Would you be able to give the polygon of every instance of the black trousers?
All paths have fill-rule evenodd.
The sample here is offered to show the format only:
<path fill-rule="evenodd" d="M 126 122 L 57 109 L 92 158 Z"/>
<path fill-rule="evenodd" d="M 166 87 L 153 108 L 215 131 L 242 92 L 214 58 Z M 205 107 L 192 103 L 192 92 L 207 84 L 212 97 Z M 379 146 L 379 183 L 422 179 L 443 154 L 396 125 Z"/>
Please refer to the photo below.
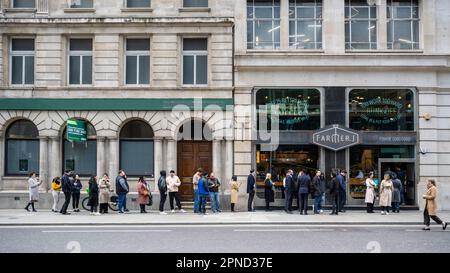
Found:
<path fill-rule="evenodd" d="M 367 213 L 370 213 L 374 211 L 374 204 L 372 203 L 366 203 L 367 205 Z"/>
<path fill-rule="evenodd" d="M 72 205 L 73 209 L 78 209 L 79 207 L 80 193 L 72 193 Z"/>
<path fill-rule="evenodd" d="M 332 213 L 338 214 L 340 201 L 339 194 L 336 194 L 331 196 L 332 198 Z"/>
<path fill-rule="evenodd" d="M 266 201 L 266 210 L 269 210 L 270 208 L 270 203 L 267 199 Z"/>
<path fill-rule="evenodd" d="M 307 213 L 308 205 L 308 193 L 300 193 L 299 195 L 300 209 L 299 207 L 300 212 L 304 212 L 305 214 Z"/>
<path fill-rule="evenodd" d="M 100 208 L 99 206 L 100 210 L 100 213 L 108 213 L 108 203 L 100 203 Z"/>
<path fill-rule="evenodd" d="M 292 194 L 292 202 L 295 197 L 297 209 L 300 209 L 300 201 L 298 191 L 294 191 Z M 292 205 L 290 206 L 290 210 L 293 210 Z"/>
<path fill-rule="evenodd" d="M 290 191 L 285 191 L 285 211 L 289 211 L 292 210 L 292 192 Z"/>
<path fill-rule="evenodd" d="M 159 211 L 162 212 L 164 211 L 164 206 L 167 196 L 167 194 L 165 193 L 161 193 L 160 196 L 160 198 Z"/>
<path fill-rule="evenodd" d="M 430 218 L 434 220 L 437 224 L 441 224 L 443 223 L 441 219 L 438 216 L 434 215 L 429 215 L 427 208 L 428 207 L 425 207 L 424 212 L 424 225 L 429 226 L 430 224 Z"/>
<path fill-rule="evenodd" d="M 253 203 L 255 192 L 256 191 L 253 191 L 249 193 L 248 204 L 248 211 L 253 211 Z"/>
<path fill-rule="evenodd" d="M 62 213 L 67 213 L 67 209 L 70 203 L 71 195 L 71 193 L 69 192 L 64 192 L 65 197 L 65 201 L 60 211 Z"/>
<path fill-rule="evenodd" d="M 387 206 L 381 206 L 381 210 L 383 211 L 387 211 L 385 212 L 389 213 L 389 208 L 391 207 Z"/>
<path fill-rule="evenodd" d="M 181 208 L 181 204 L 178 196 L 178 192 L 169 192 L 170 207 L 172 211 L 173 209 L 174 211 L 174 206 L 173 201 L 175 198 L 176 204 L 179 210 L 183 209 Z"/>

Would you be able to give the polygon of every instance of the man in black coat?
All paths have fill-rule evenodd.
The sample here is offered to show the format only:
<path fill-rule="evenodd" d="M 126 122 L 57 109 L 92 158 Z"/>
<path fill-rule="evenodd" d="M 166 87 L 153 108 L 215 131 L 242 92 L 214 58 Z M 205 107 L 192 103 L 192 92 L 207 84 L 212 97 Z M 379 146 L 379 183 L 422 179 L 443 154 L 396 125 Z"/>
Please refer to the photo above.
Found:
<path fill-rule="evenodd" d="M 288 170 L 286 174 L 285 183 L 285 212 L 289 214 L 292 214 L 292 196 L 294 189 L 293 176 L 292 178 L 293 172 L 292 170 Z"/>
<path fill-rule="evenodd" d="M 332 214 L 338 215 L 340 200 L 340 183 L 338 179 L 337 180 L 337 176 L 336 172 L 332 172 L 331 174 L 330 191 L 330 196 L 332 203 L 332 212 L 329 214 L 334 215 Z"/>
<path fill-rule="evenodd" d="M 70 175 L 70 170 L 66 170 L 63 175 L 61 179 L 62 189 L 63 192 L 65 197 L 65 201 L 60 211 L 60 213 L 65 215 L 69 214 L 71 214 L 67 212 L 67 209 L 70 203 L 72 187 L 72 183 L 71 183 L 69 175 Z"/>
<path fill-rule="evenodd" d="M 307 173 L 305 169 L 304 171 L 301 171 L 301 172 L 298 179 L 299 188 L 298 193 L 299 198 L 300 206 L 299 210 L 301 215 L 307 215 L 308 203 L 308 195 L 310 191 L 311 178 L 310 177 Z"/>
<path fill-rule="evenodd" d="M 247 194 L 249 195 L 248 202 L 248 211 L 250 212 L 254 212 L 255 210 L 253 206 L 253 202 L 256 190 L 255 188 L 256 188 L 255 169 L 251 169 L 247 179 Z"/>

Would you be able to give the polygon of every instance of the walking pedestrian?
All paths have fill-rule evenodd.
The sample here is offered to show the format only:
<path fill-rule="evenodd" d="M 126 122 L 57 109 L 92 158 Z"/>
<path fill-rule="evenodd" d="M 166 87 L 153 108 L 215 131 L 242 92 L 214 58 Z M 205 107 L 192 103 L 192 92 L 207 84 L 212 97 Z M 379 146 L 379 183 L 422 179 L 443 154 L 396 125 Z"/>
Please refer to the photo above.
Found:
<path fill-rule="evenodd" d="M 175 198 L 176 204 L 180 212 L 187 212 L 183 209 L 182 209 L 180 200 L 178 194 L 178 188 L 181 184 L 179 177 L 175 175 L 175 171 L 171 169 L 170 174 L 166 179 L 167 185 L 168 185 L 169 197 L 171 212 L 174 213 L 175 211 L 173 202 Z"/>
<path fill-rule="evenodd" d="M 119 209 L 118 213 L 123 213 L 127 211 L 126 206 L 126 197 L 129 191 L 129 186 L 127 180 L 126 174 L 123 170 L 119 170 L 118 175 L 116 178 L 116 192 L 118 196 L 118 209 Z"/>
<path fill-rule="evenodd" d="M 29 211 L 30 204 L 33 212 L 37 212 L 36 208 L 35 210 L 35 203 L 38 202 L 39 198 L 39 187 L 43 181 L 39 181 L 37 177 L 35 172 L 31 172 L 29 176 L 28 182 L 29 190 L 29 201 L 26 207 L 25 206 L 25 210 Z"/>
<path fill-rule="evenodd" d="M 166 176 L 166 172 L 167 171 L 163 170 L 161 171 L 160 172 L 160 176 L 158 180 L 158 189 L 160 193 L 160 199 L 159 208 L 160 214 L 165 215 L 168 213 L 164 212 L 164 207 L 167 196 L 168 186 L 167 188 Z"/>
<path fill-rule="evenodd" d="M 61 180 L 62 188 L 62 192 L 63 192 L 65 197 L 65 201 L 60 211 L 61 214 L 65 215 L 69 215 L 71 214 L 67 212 L 67 209 L 70 203 L 72 189 L 72 185 L 70 177 L 70 170 L 65 170 L 65 172 L 62 177 Z"/>
<path fill-rule="evenodd" d="M 346 190 L 346 179 L 347 171 L 342 169 L 337 177 L 338 180 L 340 185 L 339 200 L 340 201 L 339 206 L 339 212 L 345 212 L 345 209 L 344 209 L 346 202 L 347 195 Z"/>
<path fill-rule="evenodd" d="M 200 178 L 203 173 L 203 171 L 200 167 L 196 172 L 193 177 L 193 181 L 194 197 L 194 213 L 198 213 L 199 211 L 199 198 L 198 187 L 198 183 Z"/>
<path fill-rule="evenodd" d="M 250 212 L 254 212 L 255 210 L 253 204 L 254 198 L 256 191 L 256 173 L 254 169 L 250 170 L 250 173 L 247 178 L 247 194 L 249 195 L 248 200 L 248 211 Z"/>
<path fill-rule="evenodd" d="M 330 215 L 338 215 L 340 200 L 339 201 L 340 193 L 340 184 L 338 179 L 337 178 L 337 174 L 334 170 L 331 174 L 330 189 L 330 195 L 332 202 L 332 213 L 331 211 Z"/>
<path fill-rule="evenodd" d="M 289 169 L 286 174 L 285 187 L 285 207 L 284 209 L 286 213 L 291 214 L 292 214 L 292 198 L 294 189 L 293 172 L 293 171 Z"/>
<path fill-rule="evenodd" d="M 266 207 L 266 211 L 271 211 L 270 207 L 270 203 L 273 202 L 274 202 L 274 186 L 273 182 L 271 178 L 271 174 L 267 172 L 266 177 L 266 178 L 264 182 L 265 186 L 265 197 Z"/>
<path fill-rule="evenodd" d="M 138 201 L 140 208 L 140 213 L 147 213 L 145 208 L 146 206 L 149 202 L 149 198 L 150 192 L 149 187 L 146 181 L 143 176 L 140 176 L 138 180 L 137 187 L 138 197 Z"/>
<path fill-rule="evenodd" d="M 367 213 L 374 213 L 375 192 L 375 183 L 373 179 L 374 177 L 374 172 L 370 172 L 365 182 L 366 185 L 365 202 L 367 206 Z"/>
<path fill-rule="evenodd" d="M 398 178 L 396 173 L 394 171 L 392 174 L 392 182 L 393 186 L 392 197 L 392 212 L 395 213 L 399 213 L 401 200 L 402 183 L 401 182 Z"/>
<path fill-rule="evenodd" d="M 389 215 L 389 208 L 392 202 L 392 192 L 393 186 L 392 182 L 391 175 L 390 173 L 384 173 L 384 178 L 380 184 L 380 206 L 382 211 L 381 212 L 382 215 Z"/>
<path fill-rule="evenodd" d="M 73 212 L 80 212 L 79 207 L 80 193 L 82 188 L 82 184 L 79 175 L 77 174 L 74 179 L 73 182 L 71 190 L 72 190 L 72 202 Z"/>
<path fill-rule="evenodd" d="M 209 191 L 207 173 L 203 173 L 199 180 L 198 184 L 199 202 L 199 213 L 203 214 L 204 216 L 206 213 L 206 204 L 209 193 Z"/>
<path fill-rule="evenodd" d="M 231 191 L 231 212 L 236 212 L 235 207 L 238 202 L 238 199 L 239 189 L 242 183 L 237 181 L 237 176 L 235 175 L 233 175 L 230 183 Z"/>
<path fill-rule="evenodd" d="M 52 190 L 53 204 L 52 208 L 52 212 L 58 212 L 58 211 L 57 207 L 59 202 L 61 190 L 61 182 L 60 177 L 54 177 L 52 180 L 52 186 L 51 184 Z"/>
<path fill-rule="evenodd" d="M 434 220 L 437 224 L 441 224 L 442 225 L 442 229 L 445 230 L 447 226 L 447 222 L 443 222 L 437 215 L 436 210 L 437 212 L 437 206 L 436 202 L 437 192 L 436 181 L 433 179 L 428 179 L 427 182 L 427 193 L 422 196 L 425 200 L 424 217 L 424 222 L 425 228 L 424 226 L 423 230 L 430 230 L 430 218 Z"/>
<path fill-rule="evenodd" d="M 100 179 L 99 184 L 99 188 L 100 192 L 99 199 L 100 213 L 108 213 L 108 209 L 109 199 L 110 198 L 109 194 L 111 190 L 111 184 L 107 173 L 104 173 L 102 178 Z"/>
<path fill-rule="evenodd" d="M 321 171 L 317 169 L 316 174 L 312 180 L 311 185 L 311 191 L 314 198 L 314 214 L 319 214 L 323 212 L 322 207 L 323 194 L 325 193 L 325 183 L 322 178 Z"/>
<path fill-rule="evenodd" d="M 299 189 L 298 193 L 299 197 L 300 206 L 299 210 L 301 215 L 307 215 L 308 205 L 308 195 L 310 192 L 310 187 L 311 181 L 310 177 L 306 172 L 306 170 L 302 170 L 298 178 Z"/>
<path fill-rule="evenodd" d="M 218 178 L 217 179 L 212 171 L 209 176 L 208 183 L 209 193 L 211 205 L 211 208 L 213 213 L 220 212 L 220 202 L 219 189 L 221 184 Z"/>
<path fill-rule="evenodd" d="M 94 175 L 90 177 L 89 182 L 89 196 L 88 205 L 91 207 L 90 212 L 91 210 L 91 215 L 100 215 L 100 214 L 97 210 L 99 202 L 99 190 L 97 181 L 97 177 L 98 176 Z"/>

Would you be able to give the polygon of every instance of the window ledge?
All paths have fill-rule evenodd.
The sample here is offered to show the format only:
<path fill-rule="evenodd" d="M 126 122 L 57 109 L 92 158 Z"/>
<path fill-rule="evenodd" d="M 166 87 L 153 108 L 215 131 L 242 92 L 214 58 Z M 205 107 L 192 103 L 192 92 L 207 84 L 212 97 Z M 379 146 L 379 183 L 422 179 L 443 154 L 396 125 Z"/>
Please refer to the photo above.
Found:
<path fill-rule="evenodd" d="M 423 50 L 347 50 L 344 52 L 349 53 L 363 53 L 367 54 L 368 53 L 377 54 L 381 53 L 386 54 L 384 53 L 393 54 L 403 53 L 410 54 L 422 54 L 424 53 Z"/>
<path fill-rule="evenodd" d="M 121 11 L 124 12 L 153 12 L 153 8 L 146 7 L 144 8 L 122 8 Z"/>
<path fill-rule="evenodd" d="M 191 84 L 189 85 L 184 84 L 180 86 L 183 88 L 188 89 L 209 89 L 209 85 L 205 84 L 206 85 L 193 85 Z"/>
<path fill-rule="evenodd" d="M 37 88 L 33 85 L 26 85 L 16 84 L 12 84 L 8 87 L 15 90 L 20 90 L 18 89 L 22 90 L 24 89 L 31 90 Z"/>
<path fill-rule="evenodd" d="M 212 10 L 208 7 L 182 7 L 184 8 L 179 8 L 179 12 L 209 12 Z"/>
<path fill-rule="evenodd" d="M 33 13 L 37 11 L 37 9 L 35 8 L 8 8 L 4 9 L 4 12 L 9 13 Z"/>
<path fill-rule="evenodd" d="M 66 13 L 95 13 L 95 8 L 65 8 L 64 11 Z"/>
<path fill-rule="evenodd" d="M 307 53 L 305 54 L 312 53 L 325 53 L 325 51 L 321 49 L 315 50 L 307 50 L 299 49 L 283 50 L 275 49 L 271 50 L 257 49 L 247 49 L 247 53 L 295 53 L 302 54 Z"/>

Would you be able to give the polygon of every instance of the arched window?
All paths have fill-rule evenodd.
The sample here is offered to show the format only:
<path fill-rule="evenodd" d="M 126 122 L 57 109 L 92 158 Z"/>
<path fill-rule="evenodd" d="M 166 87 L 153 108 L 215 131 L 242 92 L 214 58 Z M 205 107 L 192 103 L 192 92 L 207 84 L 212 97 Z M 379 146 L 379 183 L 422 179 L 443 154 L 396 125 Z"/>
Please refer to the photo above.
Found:
<path fill-rule="evenodd" d="M 122 129 L 120 133 L 120 168 L 125 170 L 126 174 L 132 176 L 147 176 L 154 177 L 154 145 L 153 140 L 154 134 L 150 125 L 145 122 L 139 120 L 135 120 L 127 123 Z"/>
<path fill-rule="evenodd" d="M 6 156 L 5 165 L 6 175 L 27 175 L 30 171 L 39 172 L 39 143 L 37 127 L 30 121 L 26 120 L 18 120 L 11 124 L 6 131 Z"/>
<path fill-rule="evenodd" d="M 88 176 L 96 174 L 97 155 L 96 140 L 96 132 L 94 127 L 90 123 L 86 122 L 87 142 L 72 142 L 67 139 L 67 128 L 65 128 L 63 135 L 64 142 L 63 147 L 63 170 L 69 169 L 73 171 L 77 174 L 83 176 Z"/>
<path fill-rule="evenodd" d="M 205 122 L 198 120 L 191 119 L 191 121 L 188 121 L 183 124 L 179 129 L 177 136 L 177 140 L 188 140 L 186 141 L 193 140 L 199 141 L 204 140 L 212 140 L 212 133 L 208 126 L 206 126 Z"/>

